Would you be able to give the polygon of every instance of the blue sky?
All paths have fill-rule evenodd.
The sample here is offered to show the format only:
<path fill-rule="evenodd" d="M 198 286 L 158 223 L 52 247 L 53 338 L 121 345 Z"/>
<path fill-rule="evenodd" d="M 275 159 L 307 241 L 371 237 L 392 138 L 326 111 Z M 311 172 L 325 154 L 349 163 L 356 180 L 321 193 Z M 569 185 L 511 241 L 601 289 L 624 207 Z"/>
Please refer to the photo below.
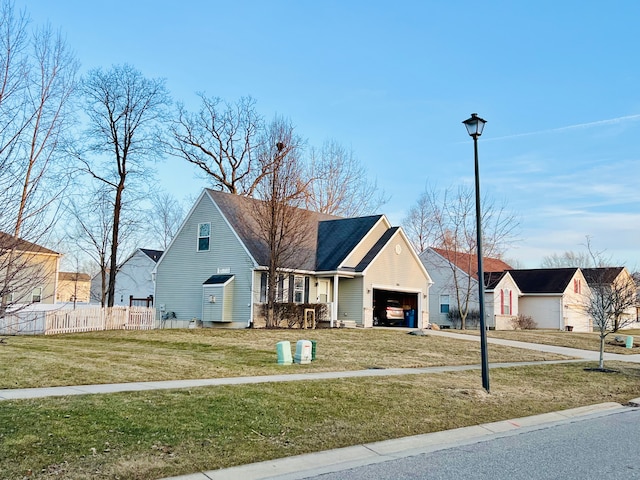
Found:
<path fill-rule="evenodd" d="M 82 70 L 128 62 L 150 77 L 164 77 L 174 98 L 195 109 L 198 90 L 231 101 L 250 94 L 258 101 L 258 110 L 269 119 L 276 113 L 289 118 L 309 144 L 318 146 L 326 139 L 334 139 L 351 148 L 392 200 L 381 210 L 397 225 L 428 183 L 440 187 L 473 183 L 473 143 L 461 122 L 475 111 L 489 122 L 479 142 L 482 194 L 504 201 L 520 218 L 519 242 L 506 255 L 526 267 L 538 267 L 543 256 L 568 250 L 583 251 L 587 235 L 595 248 L 635 271 L 640 269 L 640 102 L 637 21 L 640 16 L 640 1 L 489 1 L 481 2 L 389 1 L 143 1 L 29 0 L 26 6 L 34 23 L 49 22 L 63 31 L 82 64 Z M 159 167 L 160 186 L 180 198 L 195 196 L 206 184 L 184 160 L 169 159 Z"/>

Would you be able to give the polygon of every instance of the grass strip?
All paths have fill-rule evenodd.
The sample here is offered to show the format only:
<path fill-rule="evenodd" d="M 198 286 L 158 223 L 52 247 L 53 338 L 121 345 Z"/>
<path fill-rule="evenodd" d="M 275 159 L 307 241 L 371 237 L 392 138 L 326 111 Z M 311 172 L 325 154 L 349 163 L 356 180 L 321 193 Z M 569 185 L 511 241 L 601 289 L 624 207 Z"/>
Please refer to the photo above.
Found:
<path fill-rule="evenodd" d="M 489 395 L 481 389 L 478 371 L 397 377 L 351 379 L 143 392 L 0 402 L 0 478 L 125 479 L 150 479 L 220 468 L 287 456 L 525 416 L 607 401 L 625 402 L 640 395 L 640 366 L 610 362 L 616 373 L 584 371 L 589 364 L 566 364 L 497 369 L 491 371 L 492 391 Z"/>

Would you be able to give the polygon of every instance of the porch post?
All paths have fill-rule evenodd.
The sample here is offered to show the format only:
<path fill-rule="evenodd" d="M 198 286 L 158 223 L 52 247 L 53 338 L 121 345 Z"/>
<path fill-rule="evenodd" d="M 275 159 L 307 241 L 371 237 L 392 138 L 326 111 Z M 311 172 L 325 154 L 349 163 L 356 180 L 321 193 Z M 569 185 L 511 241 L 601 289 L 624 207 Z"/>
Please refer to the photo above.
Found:
<path fill-rule="evenodd" d="M 331 321 L 330 325 L 332 329 L 337 321 L 338 313 L 338 287 L 339 277 L 335 273 L 333 281 L 333 293 L 331 313 Z"/>

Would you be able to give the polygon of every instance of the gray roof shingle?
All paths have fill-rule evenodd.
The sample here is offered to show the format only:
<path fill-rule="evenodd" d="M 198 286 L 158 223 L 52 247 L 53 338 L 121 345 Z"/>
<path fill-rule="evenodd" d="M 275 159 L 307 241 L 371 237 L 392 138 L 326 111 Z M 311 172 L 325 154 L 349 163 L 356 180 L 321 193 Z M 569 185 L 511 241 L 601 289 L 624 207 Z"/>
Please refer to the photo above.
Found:
<path fill-rule="evenodd" d="M 317 235 L 316 266 L 315 270 L 320 271 L 335 271 L 348 255 L 379 220 L 383 215 L 375 215 L 371 216 L 328 220 L 320 222 L 317 228 Z"/>

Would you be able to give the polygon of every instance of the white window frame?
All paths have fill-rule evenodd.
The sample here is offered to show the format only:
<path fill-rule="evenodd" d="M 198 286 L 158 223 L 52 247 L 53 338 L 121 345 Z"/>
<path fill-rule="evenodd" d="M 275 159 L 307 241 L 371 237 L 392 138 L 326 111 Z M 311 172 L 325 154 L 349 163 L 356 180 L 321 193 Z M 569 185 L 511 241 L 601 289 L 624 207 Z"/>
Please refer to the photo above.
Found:
<path fill-rule="evenodd" d="M 293 295 L 293 299 L 294 303 L 299 304 L 304 303 L 305 291 L 305 276 L 294 275 Z"/>
<path fill-rule="evenodd" d="M 449 313 L 450 309 L 450 295 L 446 294 L 441 294 L 439 297 L 439 306 L 440 306 L 439 310 L 441 314 L 445 314 Z M 446 311 L 443 311 L 443 306 L 446 305 Z M 444 303 L 443 300 L 447 300 Z"/>
<path fill-rule="evenodd" d="M 503 305 L 502 310 L 504 315 L 511 315 L 511 299 L 510 290 L 508 289 L 503 289 L 503 293 L 502 298 Z"/>
<path fill-rule="evenodd" d="M 209 251 L 211 246 L 211 222 L 204 222 L 202 223 L 198 223 L 197 238 L 197 251 L 202 252 Z M 208 229 L 208 235 L 202 235 L 202 228 L 206 225 Z M 201 248 L 201 241 L 206 239 L 207 241 L 206 248 Z"/>
<path fill-rule="evenodd" d="M 32 290 L 31 299 L 31 303 L 41 303 L 42 301 L 42 296 L 43 288 L 41 287 L 36 287 Z M 35 293 L 38 292 L 37 294 Z"/>

